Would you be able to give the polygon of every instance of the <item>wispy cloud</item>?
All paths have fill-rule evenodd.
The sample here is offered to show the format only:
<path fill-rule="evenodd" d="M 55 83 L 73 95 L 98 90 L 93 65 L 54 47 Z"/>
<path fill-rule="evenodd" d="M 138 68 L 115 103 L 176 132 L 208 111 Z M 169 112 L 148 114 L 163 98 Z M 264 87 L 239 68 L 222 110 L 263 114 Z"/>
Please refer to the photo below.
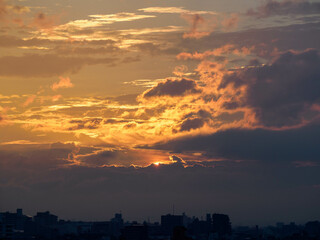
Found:
<path fill-rule="evenodd" d="M 210 14 L 215 15 L 219 13 L 212 11 L 204 11 L 188 10 L 183 7 L 150 7 L 146 8 L 142 8 L 138 10 L 141 11 L 151 13 L 162 13 L 179 14 Z"/>
<path fill-rule="evenodd" d="M 60 76 L 60 81 L 55 83 L 51 86 L 51 89 L 55 91 L 62 88 L 70 88 L 74 87 L 74 86 L 73 82 L 72 84 L 70 78 L 68 77 L 65 78 Z"/>

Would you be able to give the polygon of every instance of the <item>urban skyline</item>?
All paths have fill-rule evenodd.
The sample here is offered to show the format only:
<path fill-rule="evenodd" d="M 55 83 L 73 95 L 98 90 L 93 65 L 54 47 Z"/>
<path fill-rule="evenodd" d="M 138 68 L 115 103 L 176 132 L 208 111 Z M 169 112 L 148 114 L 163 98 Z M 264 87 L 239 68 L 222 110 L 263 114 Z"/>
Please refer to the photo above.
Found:
<path fill-rule="evenodd" d="M 293 239 L 318 240 L 320 237 L 320 221 L 309 221 L 304 224 L 296 224 L 294 221 L 287 224 L 278 221 L 275 225 L 263 226 L 256 225 L 252 226 L 234 226 L 229 216 L 225 214 L 217 213 L 206 213 L 205 219 L 200 219 L 194 216 L 190 217 L 185 214 L 177 215 L 171 214 L 161 215 L 161 222 L 155 222 L 145 221 L 142 223 L 135 221 L 125 221 L 120 213 L 116 213 L 110 220 L 98 221 L 73 221 L 61 219 L 48 211 L 38 213 L 32 217 L 25 215 L 22 209 L 17 209 L 15 213 L 5 212 L 0 212 L 0 239 L 81 239 L 102 240 L 106 239 L 133 240 L 163 239 L 180 240 L 192 239 L 199 240 L 221 240 L 276 239 L 284 239 L 288 240 Z"/>

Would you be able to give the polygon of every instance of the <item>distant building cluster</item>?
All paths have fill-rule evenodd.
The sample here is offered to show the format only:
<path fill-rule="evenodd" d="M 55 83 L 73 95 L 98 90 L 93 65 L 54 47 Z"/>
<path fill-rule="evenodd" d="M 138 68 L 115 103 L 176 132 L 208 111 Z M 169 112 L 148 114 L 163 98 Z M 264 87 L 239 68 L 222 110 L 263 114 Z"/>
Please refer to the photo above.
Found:
<path fill-rule="evenodd" d="M 263 228 L 256 227 L 236 227 L 232 228 L 229 216 L 224 214 L 207 214 L 205 220 L 200 220 L 195 217 L 190 218 L 184 214 L 180 215 L 175 215 L 169 214 L 161 216 L 161 222 L 150 223 L 145 221 L 141 224 L 137 222 L 124 222 L 121 214 L 117 213 L 113 218 L 108 221 L 87 222 L 81 221 L 68 221 L 62 220 L 49 212 L 38 212 L 35 216 L 31 217 L 23 214 L 22 209 L 17 209 L 16 213 L 4 212 L 0 214 L 0 239 L 12 239 L 41 240 L 65 240 L 133 240 L 252 240 L 279 240 L 277 239 L 292 240 L 304 239 L 309 240 L 320 240 L 320 221 L 315 221 L 309 222 L 304 225 L 277 223 L 276 226 L 271 226 Z"/>

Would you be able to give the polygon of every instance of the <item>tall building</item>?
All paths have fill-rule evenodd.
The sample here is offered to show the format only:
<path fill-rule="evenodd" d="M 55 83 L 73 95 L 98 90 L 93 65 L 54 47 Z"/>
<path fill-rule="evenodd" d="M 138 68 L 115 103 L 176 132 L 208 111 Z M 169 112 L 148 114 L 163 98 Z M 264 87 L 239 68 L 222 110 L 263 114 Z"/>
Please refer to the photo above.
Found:
<path fill-rule="evenodd" d="M 186 227 L 187 223 L 187 217 L 184 215 L 174 215 L 169 214 L 161 216 L 161 224 L 163 232 L 164 233 L 167 235 L 172 235 L 172 234 L 174 227 L 178 226 L 182 226 Z"/>
<path fill-rule="evenodd" d="M 231 223 L 228 215 L 222 214 L 213 214 L 212 217 L 212 229 L 213 233 L 215 233 L 220 237 L 227 235 L 230 235 L 232 232 Z"/>
<path fill-rule="evenodd" d="M 123 228 L 124 222 L 122 218 L 122 214 L 118 213 L 116 213 L 114 218 L 112 218 L 110 222 L 111 222 L 110 231 L 111 229 L 111 235 L 117 237 L 119 237 L 121 233 L 121 231 L 119 231 Z"/>
<path fill-rule="evenodd" d="M 51 215 L 49 211 L 45 211 L 47 212 L 38 212 L 36 216 L 34 216 L 34 220 L 36 224 L 44 226 L 56 225 L 58 220 L 58 217 L 52 214 Z"/>
<path fill-rule="evenodd" d="M 16 213 L 5 212 L 1 213 L 0 214 L 0 239 L 16 239 L 20 236 L 24 234 L 24 230 L 27 223 L 31 221 L 31 218 L 24 215 L 22 209 L 17 209 Z"/>
<path fill-rule="evenodd" d="M 44 212 L 38 212 L 36 216 L 33 217 L 35 225 L 35 235 L 45 238 L 54 238 L 55 235 L 58 234 L 58 230 L 57 226 L 58 222 L 58 217 L 52 214 L 48 211 Z"/>

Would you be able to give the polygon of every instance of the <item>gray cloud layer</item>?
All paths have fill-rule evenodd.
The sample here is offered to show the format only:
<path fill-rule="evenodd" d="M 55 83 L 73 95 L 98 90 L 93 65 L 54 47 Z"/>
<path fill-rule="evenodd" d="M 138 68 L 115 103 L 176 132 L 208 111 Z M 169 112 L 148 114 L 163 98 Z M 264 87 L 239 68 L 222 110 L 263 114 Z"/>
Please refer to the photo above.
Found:
<path fill-rule="evenodd" d="M 305 14 L 303 15 L 310 14 L 316 14 L 320 13 L 320 3 L 318 2 L 313 2 L 305 0 L 285 0 L 281 1 L 271 0 L 267 0 L 264 4 L 256 9 L 252 9 L 248 10 L 247 15 L 252 16 L 254 16 L 260 18 L 268 17 L 276 15 L 290 15 Z"/>
<path fill-rule="evenodd" d="M 246 104 L 250 107 L 254 109 L 257 119 L 265 126 L 272 126 L 279 127 L 299 124 L 308 118 L 308 114 L 312 116 L 312 105 L 320 103 L 320 96 L 319 92 L 320 86 L 320 53 L 316 50 L 309 50 L 299 53 L 287 52 L 281 55 L 269 65 L 265 65 L 260 67 L 249 68 L 237 71 L 225 77 L 221 87 L 225 87 L 227 84 L 232 83 L 237 87 L 244 85 L 248 87 L 246 99 Z"/>
<path fill-rule="evenodd" d="M 204 152 L 208 157 L 215 158 L 219 158 L 237 160 L 248 160 L 265 161 L 269 163 L 276 162 L 287 162 L 302 161 L 306 162 L 310 161 L 320 163 L 320 150 L 318 146 L 320 139 L 320 123 L 296 129 L 277 131 L 261 129 L 231 129 L 207 135 L 181 138 L 164 143 L 156 144 L 153 148 L 177 152 L 186 152 L 190 151 L 199 152 Z"/>

